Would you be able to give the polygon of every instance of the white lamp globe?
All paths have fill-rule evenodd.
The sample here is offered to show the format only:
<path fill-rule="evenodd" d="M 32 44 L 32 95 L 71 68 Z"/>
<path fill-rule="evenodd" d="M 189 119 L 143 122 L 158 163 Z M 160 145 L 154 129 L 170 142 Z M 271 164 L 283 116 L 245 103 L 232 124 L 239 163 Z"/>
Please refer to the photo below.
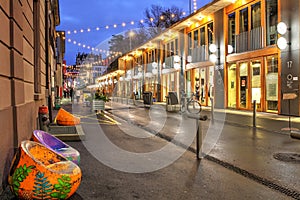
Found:
<path fill-rule="evenodd" d="M 157 73 L 157 69 L 152 69 L 152 72 L 155 76 Z"/>
<path fill-rule="evenodd" d="M 216 63 L 217 59 L 217 56 L 215 54 L 211 54 L 210 56 L 209 54 L 209 60 L 214 63 Z"/>
<path fill-rule="evenodd" d="M 215 53 L 217 50 L 217 46 L 214 44 L 210 44 L 209 47 L 209 51 L 213 53 Z"/>
<path fill-rule="evenodd" d="M 233 51 L 233 46 L 232 45 L 228 45 L 228 52 L 230 55 Z"/>
<path fill-rule="evenodd" d="M 277 44 L 278 48 L 282 50 L 286 48 L 287 46 L 287 40 L 283 37 L 279 37 L 277 41 Z"/>
<path fill-rule="evenodd" d="M 180 63 L 180 57 L 177 55 L 175 55 L 174 58 L 174 62 L 178 63 L 179 61 Z"/>
<path fill-rule="evenodd" d="M 282 35 L 286 33 L 287 29 L 287 25 L 283 22 L 279 22 L 277 25 L 277 32 Z"/>
<path fill-rule="evenodd" d="M 174 63 L 174 69 L 178 70 L 179 68 L 180 70 L 180 64 L 178 63 Z"/>
<path fill-rule="evenodd" d="M 158 66 L 157 62 L 154 61 L 152 64 L 153 69 L 154 68 L 157 68 Z"/>

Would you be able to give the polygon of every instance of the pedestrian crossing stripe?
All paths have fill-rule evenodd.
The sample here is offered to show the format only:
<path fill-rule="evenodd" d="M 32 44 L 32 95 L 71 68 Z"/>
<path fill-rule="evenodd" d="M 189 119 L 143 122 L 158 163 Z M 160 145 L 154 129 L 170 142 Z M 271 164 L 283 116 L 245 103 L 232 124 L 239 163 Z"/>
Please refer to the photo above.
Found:
<path fill-rule="evenodd" d="M 95 114 L 83 115 L 74 114 L 74 116 L 81 118 L 79 119 L 91 119 L 96 121 L 98 122 L 84 122 L 81 120 L 81 124 L 100 124 L 98 123 L 105 124 L 116 125 L 120 125 L 121 123 L 108 116 L 109 115 L 105 114 L 107 112 L 104 112 L 100 115 L 106 118 L 107 120 L 95 118 Z"/>

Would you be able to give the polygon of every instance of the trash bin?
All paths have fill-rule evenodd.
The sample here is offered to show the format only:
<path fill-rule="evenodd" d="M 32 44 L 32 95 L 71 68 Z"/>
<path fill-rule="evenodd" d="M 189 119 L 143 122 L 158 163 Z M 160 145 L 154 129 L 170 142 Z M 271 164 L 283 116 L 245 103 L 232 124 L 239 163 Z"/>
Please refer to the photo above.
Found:
<path fill-rule="evenodd" d="M 150 91 L 146 91 L 143 93 L 143 97 L 144 105 L 149 105 L 149 106 L 153 104 L 153 99 L 152 92 Z"/>

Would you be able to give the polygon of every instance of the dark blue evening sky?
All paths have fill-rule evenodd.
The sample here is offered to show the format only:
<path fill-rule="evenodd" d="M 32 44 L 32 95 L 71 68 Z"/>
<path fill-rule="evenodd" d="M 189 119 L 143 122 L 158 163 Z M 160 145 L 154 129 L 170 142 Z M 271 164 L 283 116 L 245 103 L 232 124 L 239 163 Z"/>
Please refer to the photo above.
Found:
<path fill-rule="evenodd" d="M 181 8 L 189 15 L 189 2 L 194 0 L 124 0 L 88 0 L 84 1 L 80 0 L 59 0 L 60 16 L 60 24 L 57 28 L 57 30 L 71 31 L 71 34 L 66 34 L 66 51 L 65 58 L 67 65 L 71 65 L 75 64 L 75 57 L 78 52 L 90 52 L 92 47 L 95 47 L 107 40 L 114 34 L 118 34 L 124 31 L 136 28 L 137 22 L 144 18 L 145 9 L 151 7 L 151 5 L 160 5 L 166 8 L 173 6 Z M 200 8 L 212 0 L 197 0 L 197 8 Z M 130 21 L 136 21 L 135 25 L 130 25 Z M 122 27 L 121 24 L 125 21 L 126 26 Z M 112 27 L 114 24 L 118 24 L 117 28 Z M 91 32 L 87 32 L 88 28 L 90 28 Z M 83 44 L 86 44 L 85 48 L 82 48 Z M 108 30 L 104 27 L 108 25 Z M 97 27 L 101 28 L 97 32 Z M 74 30 L 76 30 L 77 34 L 74 34 Z M 90 50 L 86 47 L 90 45 Z M 82 28 L 83 32 L 79 32 Z M 71 38 L 71 42 L 67 41 Z M 78 43 L 82 44 L 79 47 Z M 76 44 L 73 44 L 75 40 Z"/>

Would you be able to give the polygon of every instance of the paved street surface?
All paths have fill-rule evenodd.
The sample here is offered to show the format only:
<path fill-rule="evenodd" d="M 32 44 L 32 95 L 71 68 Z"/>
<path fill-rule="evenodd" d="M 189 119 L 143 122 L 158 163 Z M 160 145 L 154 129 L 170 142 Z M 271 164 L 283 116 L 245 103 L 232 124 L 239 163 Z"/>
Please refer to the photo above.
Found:
<path fill-rule="evenodd" d="M 106 107 L 104 114 L 96 116 L 95 112 L 91 112 L 91 108 L 78 103 L 71 106 L 62 106 L 70 110 L 76 115 L 81 117 L 81 125 L 85 135 L 85 141 L 73 141 L 68 143 L 80 151 L 81 155 L 82 183 L 71 199 L 150 199 L 231 199 L 300 199 L 300 140 L 290 138 L 289 132 L 284 128 L 288 127 L 288 117 L 269 114 L 257 114 L 257 128 L 253 128 L 252 112 L 240 112 L 226 111 L 226 116 L 222 111 L 215 109 L 214 120 L 209 110 L 204 109 L 202 114 L 208 116 L 208 120 L 200 122 L 203 136 L 203 158 L 199 160 L 196 155 L 196 143 L 194 138 L 196 134 L 196 120 L 179 113 L 165 112 L 164 105 L 156 105 L 146 108 L 140 104 L 135 106 L 116 102 L 109 102 Z M 292 128 L 299 127 L 299 118 L 292 117 Z M 0 199 L 12 199 L 7 189 L 6 193 L 1 195 Z"/>

